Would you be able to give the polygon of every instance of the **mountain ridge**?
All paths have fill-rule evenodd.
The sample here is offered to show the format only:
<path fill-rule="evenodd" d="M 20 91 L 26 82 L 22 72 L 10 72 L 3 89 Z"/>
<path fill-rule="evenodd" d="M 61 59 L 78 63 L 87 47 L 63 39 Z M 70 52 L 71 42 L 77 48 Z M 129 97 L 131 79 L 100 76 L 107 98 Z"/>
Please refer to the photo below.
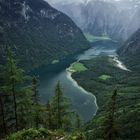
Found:
<path fill-rule="evenodd" d="M 117 52 L 120 57 L 124 63 L 125 62 L 128 65 L 130 69 L 138 71 L 140 70 L 140 66 L 139 62 L 140 60 L 140 28 L 124 43 L 124 44 Z"/>
<path fill-rule="evenodd" d="M 17 57 L 20 61 L 21 65 L 31 70 L 45 64 L 51 64 L 55 60 L 59 60 L 90 47 L 82 32 L 74 23 L 70 18 L 61 12 L 53 8 L 46 2 L 42 0 L 36 0 L 38 1 L 30 0 L 22 0 L 18 1 L 18 0 L 11 1 L 5 0 L 7 1 L 1 1 L 0 4 L 1 11 L 0 16 L 1 20 L 0 25 L 0 33 L 2 37 L 0 41 L 1 50 L 0 55 L 2 62 L 5 60 L 6 50 L 7 45 L 11 47 Z"/>
<path fill-rule="evenodd" d="M 61 11 L 62 11 L 72 18 L 78 26 L 82 29 L 84 33 L 90 33 L 91 35 L 98 36 L 107 35 L 111 38 L 115 40 L 124 42 L 124 41 L 128 39 L 130 35 L 131 35 L 137 30 L 140 25 L 139 20 L 139 2 L 137 1 L 133 2 L 129 0 L 127 4 L 125 1 L 112 1 L 108 0 L 104 1 L 102 0 L 98 1 L 97 0 L 93 1 L 88 1 L 86 4 L 81 2 L 73 3 L 66 3 L 68 2 L 63 3 L 59 3 L 51 4 L 55 7 Z"/>

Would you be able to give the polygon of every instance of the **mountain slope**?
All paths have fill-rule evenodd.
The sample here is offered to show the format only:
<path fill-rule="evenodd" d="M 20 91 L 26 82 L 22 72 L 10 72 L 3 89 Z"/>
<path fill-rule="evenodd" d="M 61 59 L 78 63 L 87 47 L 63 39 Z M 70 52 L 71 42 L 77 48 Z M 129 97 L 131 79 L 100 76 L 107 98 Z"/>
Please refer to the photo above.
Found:
<path fill-rule="evenodd" d="M 126 42 L 118 51 L 118 53 L 120 57 L 130 68 L 131 69 L 139 71 L 140 69 L 140 29 L 136 31 L 137 32 L 133 34 L 132 37 L 129 38 Z"/>
<path fill-rule="evenodd" d="M 118 24 L 118 19 L 116 18 L 118 13 L 117 8 L 112 4 L 107 2 L 99 1 L 89 1 L 89 2 L 85 4 L 86 3 L 66 3 L 64 4 L 58 3 L 54 5 L 56 8 L 62 11 L 71 17 L 84 32 L 92 34 L 92 35 L 101 36 L 104 34 L 106 34 L 113 37 L 114 34 L 114 38 L 119 37 L 122 32 L 120 26 L 119 22 Z M 117 29 L 117 33 L 116 31 Z"/>
<path fill-rule="evenodd" d="M 139 1 L 134 1 L 128 0 L 127 2 L 124 0 L 119 1 L 105 0 L 99 0 L 101 1 L 96 0 L 92 0 L 84 3 L 80 2 L 74 3 L 64 2 L 66 3 L 53 3 L 53 6 L 62 11 L 71 17 L 75 22 L 83 31 L 83 32 L 88 33 L 92 35 L 97 36 L 107 35 L 111 38 L 119 41 L 123 41 L 129 38 L 129 36 L 133 34 L 138 28 L 140 16 L 139 15 Z"/>
<path fill-rule="evenodd" d="M 130 22 L 128 26 L 128 30 L 127 33 L 131 35 L 139 29 L 140 25 L 140 5 L 136 10 L 135 14 L 133 15 Z"/>
<path fill-rule="evenodd" d="M 2 63 L 5 58 L 5 50 L 7 45 L 9 45 L 15 53 L 18 59 L 20 59 L 22 65 L 31 70 L 40 66 L 44 64 L 49 64 L 56 60 L 64 59 L 67 56 L 76 53 L 89 47 L 89 45 L 87 41 L 79 28 L 75 25 L 71 19 L 64 14 L 58 11 L 53 8 L 46 2 L 42 0 L 16 0 L 10 1 L 6 0 L 4 1 L 0 1 L 0 35 L 2 36 L 0 39 L 0 58 Z"/>
<path fill-rule="evenodd" d="M 89 33 L 94 35 L 100 36 L 104 34 L 106 34 L 114 39 L 119 39 L 119 38 L 123 32 L 123 31 L 119 22 L 118 15 L 117 17 L 118 12 L 116 7 L 113 4 L 105 2 L 99 1 L 94 1 L 96 2 L 91 1 L 86 5 L 87 15 L 86 17 L 88 17 L 87 20 L 88 21 L 87 24 L 86 28 L 84 30 Z"/>

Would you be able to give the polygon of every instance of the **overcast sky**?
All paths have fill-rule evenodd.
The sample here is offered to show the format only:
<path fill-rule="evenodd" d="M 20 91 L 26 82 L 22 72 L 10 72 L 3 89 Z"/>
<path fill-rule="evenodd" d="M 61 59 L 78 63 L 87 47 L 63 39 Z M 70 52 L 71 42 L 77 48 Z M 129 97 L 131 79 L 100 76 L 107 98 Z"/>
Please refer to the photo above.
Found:
<path fill-rule="evenodd" d="M 45 0 L 48 1 L 49 3 L 53 3 L 64 2 L 83 2 L 85 0 Z"/>
<path fill-rule="evenodd" d="M 68 3 L 70 2 L 71 3 L 71 2 L 86 2 L 86 1 L 91 1 L 91 0 L 45 0 L 48 1 L 49 3 L 59 3 L 59 2 L 67 2 Z M 114 0 L 114 1 L 120 1 L 120 0 Z M 108 0 L 104 0 L 104 1 L 108 1 Z M 112 0 L 113 1 L 113 0 Z"/>

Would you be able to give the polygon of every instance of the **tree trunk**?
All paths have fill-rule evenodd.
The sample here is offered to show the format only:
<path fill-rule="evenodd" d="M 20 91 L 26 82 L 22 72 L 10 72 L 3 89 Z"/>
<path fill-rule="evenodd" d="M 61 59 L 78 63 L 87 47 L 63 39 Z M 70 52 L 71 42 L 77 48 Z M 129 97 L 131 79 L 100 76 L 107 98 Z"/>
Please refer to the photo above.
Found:
<path fill-rule="evenodd" d="M 12 83 L 12 92 L 14 103 L 14 110 L 15 116 L 16 126 L 16 130 L 18 130 L 18 124 L 17 111 L 17 104 L 16 100 L 15 87 L 15 82 L 13 78 Z"/>
<path fill-rule="evenodd" d="M 5 136 L 7 133 L 6 125 L 4 112 L 4 107 L 1 95 L 0 97 L 0 103 L 2 116 L 3 125 Z"/>

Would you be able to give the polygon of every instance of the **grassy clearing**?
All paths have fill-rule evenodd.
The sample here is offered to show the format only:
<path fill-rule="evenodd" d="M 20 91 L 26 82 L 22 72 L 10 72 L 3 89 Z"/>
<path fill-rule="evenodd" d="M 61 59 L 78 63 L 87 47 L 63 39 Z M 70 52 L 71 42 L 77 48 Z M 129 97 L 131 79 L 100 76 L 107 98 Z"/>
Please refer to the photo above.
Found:
<path fill-rule="evenodd" d="M 98 36 L 94 36 L 90 34 L 84 33 L 86 34 L 84 34 L 88 41 L 90 42 L 94 42 L 102 40 L 111 40 L 111 38 L 110 37 L 106 35 Z"/>
<path fill-rule="evenodd" d="M 113 77 L 109 76 L 110 75 L 102 75 L 98 77 L 100 78 L 99 79 L 103 80 L 107 80 Z"/>
<path fill-rule="evenodd" d="M 77 63 L 73 63 L 71 67 L 72 70 L 78 72 L 86 71 L 88 69 L 84 66 L 85 65 L 79 62 L 75 62 Z"/>
<path fill-rule="evenodd" d="M 59 63 L 59 60 L 53 60 L 52 63 L 53 64 Z"/>

